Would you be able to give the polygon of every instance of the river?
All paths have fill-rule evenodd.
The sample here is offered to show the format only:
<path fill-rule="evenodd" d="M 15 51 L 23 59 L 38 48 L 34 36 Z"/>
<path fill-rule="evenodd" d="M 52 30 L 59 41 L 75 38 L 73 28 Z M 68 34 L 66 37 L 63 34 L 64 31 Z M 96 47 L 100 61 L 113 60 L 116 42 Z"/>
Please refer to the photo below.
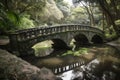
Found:
<path fill-rule="evenodd" d="M 115 48 L 111 46 L 107 46 L 103 45 L 104 46 L 96 46 L 95 50 L 94 48 L 95 54 L 97 54 L 96 58 L 89 62 L 88 64 L 84 65 L 81 66 L 69 71 L 65 72 L 61 74 L 57 75 L 59 77 L 63 79 L 61 80 L 120 80 L 120 52 Z M 92 49 L 91 47 L 88 49 Z"/>
<path fill-rule="evenodd" d="M 46 67 L 52 70 L 55 75 L 57 76 L 58 80 L 120 80 L 120 51 L 116 48 L 112 46 L 104 44 L 105 45 L 94 45 L 86 47 L 83 48 L 86 49 L 83 54 L 77 55 L 71 55 L 74 53 L 78 53 L 80 52 L 72 51 L 68 51 L 69 54 L 63 55 L 67 51 L 58 51 L 51 53 L 51 51 L 49 47 L 50 53 L 48 54 L 56 54 L 51 56 L 50 57 L 47 53 L 47 56 L 42 58 L 38 56 L 37 57 L 37 58 L 30 60 L 32 61 L 28 60 L 27 61 L 40 68 L 45 67 Z M 48 49 L 47 52 L 49 52 Z M 43 55 L 43 50 L 42 53 Z M 44 51 L 46 51 L 45 49 Z M 80 62 L 80 66 L 79 64 Z"/>

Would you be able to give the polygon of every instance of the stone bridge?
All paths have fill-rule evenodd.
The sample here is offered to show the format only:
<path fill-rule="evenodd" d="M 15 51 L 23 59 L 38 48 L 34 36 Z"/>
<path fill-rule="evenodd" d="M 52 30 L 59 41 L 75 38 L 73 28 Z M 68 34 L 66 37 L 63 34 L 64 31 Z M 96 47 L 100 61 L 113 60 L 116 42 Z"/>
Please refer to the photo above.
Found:
<path fill-rule="evenodd" d="M 24 55 L 29 53 L 29 55 L 32 49 L 32 45 L 33 46 L 37 43 L 47 40 L 52 40 L 54 44 L 53 43 L 53 48 L 58 49 L 64 49 L 69 47 L 67 46 L 69 46 L 72 39 L 74 39 L 76 44 L 83 45 L 90 43 L 100 43 L 104 42 L 104 36 L 103 31 L 100 30 L 96 28 L 84 25 L 74 24 L 70 25 L 67 25 L 53 26 L 42 28 L 34 28 L 22 30 L 17 31 L 13 33 L 11 33 L 9 34 L 10 44 L 10 49 L 11 47 L 10 51 L 13 51 L 11 52 L 16 54 L 18 53 L 26 53 L 24 54 L 23 54 Z M 22 55 L 22 54 L 19 54 L 21 55 Z"/>

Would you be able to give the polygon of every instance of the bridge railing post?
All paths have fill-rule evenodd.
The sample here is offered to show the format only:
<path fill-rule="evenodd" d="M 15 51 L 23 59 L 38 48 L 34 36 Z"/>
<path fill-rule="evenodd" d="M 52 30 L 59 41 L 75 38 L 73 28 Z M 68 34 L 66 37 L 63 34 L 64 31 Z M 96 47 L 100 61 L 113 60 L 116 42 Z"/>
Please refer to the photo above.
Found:
<path fill-rule="evenodd" d="M 73 28 L 74 26 L 74 30 L 76 30 L 76 26 L 74 24 Z"/>
<path fill-rule="evenodd" d="M 69 29 L 71 32 L 72 30 L 72 26 L 70 24 Z"/>
<path fill-rule="evenodd" d="M 53 33 L 55 33 L 56 32 L 56 28 L 54 26 L 53 28 Z"/>
<path fill-rule="evenodd" d="M 56 26 L 55 31 L 55 33 L 58 33 L 59 32 L 59 28 L 60 27 Z"/>
<path fill-rule="evenodd" d="M 34 32 L 35 37 L 38 37 L 36 36 L 40 34 L 40 33 L 39 29 L 36 29 L 35 34 Z"/>
<path fill-rule="evenodd" d="M 45 35 L 45 29 L 43 29 L 42 32 L 43 35 Z"/>
<path fill-rule="evenodd" d="M 64 32 L 64 26 L 61 26 L 61 32 Z"/>
<path fill-rule="evenodd" d="M 52 28 L 49 28 L 49 34 L 53 33 L 52 32 Z"/>
<path fill-rule="evenodd" d="M 64 33 L 66 30 L 66 26 L 62 26 L 64 27 Z"/>
<path fill-rule="evenodd" d="M 60 32 L 62 32 L 62 26 L 58 27 L 60 28 Z"/>
<path fill-rule="evenodd" d="M 40 31 L 41 35 L 45 34 L 44 33 L 44 30 L 42 28 Z"/>
<path fill-rule="evenodd" d="M 52 28 L 52 33 L 55 33 L 55 27 Z"/>
<path fill-rule="evenodd" d="M 72 27 L 72 31 L 74 31 L 74 24 Z"/>
<path fill-rule="evenodd" d="M 59 25 L 58 28 L 58 32 L 61 32 L 61 29 Z"/>
<path fill-rule="evenodd" d="M 46 29 L 48 28 L 44 29 L 44 34 L 47 35 L 48 33 L 48 29 Z"/>
<path fill-rule="evenodd" d="M 39 35 L 42 35 L 42 29 L 37 30 L 39 31 Z"/>
<path fill-rule="evenodd" d="M 81 30 L 81 26 L 79 24 L 79 30 Z"/>

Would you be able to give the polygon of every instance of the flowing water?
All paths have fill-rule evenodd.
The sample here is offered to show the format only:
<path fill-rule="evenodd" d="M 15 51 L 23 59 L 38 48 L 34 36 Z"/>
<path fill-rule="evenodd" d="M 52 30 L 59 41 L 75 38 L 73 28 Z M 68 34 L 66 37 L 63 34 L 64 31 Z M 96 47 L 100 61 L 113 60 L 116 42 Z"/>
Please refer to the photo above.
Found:
<path fill-rule="evenodd" d="M 89 62 L 88 64 L 80 66 L 81 67 L 74 68 L 74 69 L 63 73 L 58 75 L 56 75 L 62 79 L 60 80 L 120 80 L 120 53 L 116 48 L 109 46 L 98 46 L 95 48 L 91 48 L 89 49 L 94 49 L 95 53 L 96 54 L 97 54 L 96 58 Z"/>
<path fill-rule="evenodd" d="M 88 54 L 81 54 L 81 55 L 76 57 L 76 56 L 69 55 L 69 54 L 65 56 L 61 56 L 61 53 L 60 56 L 57 52 L 57 55 L 53 57 L 54 56 L 45 58 L 44 59 L 36 60 L 38 62 L 33 62 L 35 66 L 36 65 L 37 66 L 50 68 L 52 71 L 52 67 L 58 66 L 56 67 L 59 67 L 60 65 L 61 71 L 62 71 L 62 67 L 68 66 L 75 62 L 76 61 L 81 61 L 81 57 L 79 56 L 85 57 L 83 58 L 87 60 L 87 63 L 81 65 L 73 68 L 72 69 L 61 72 L 55 75 L 60 79 L 57 80 L 120 80 L 120 51 L 114 47 L 113 46 L 105 45 L 98 45 L 96 46 L 95 46 L 85 47 L 90 50 L 86 53 Z M 51 51 L 50 48 L 49 50 Z M 56 68 L 55 70 L 57 70 Z"/>

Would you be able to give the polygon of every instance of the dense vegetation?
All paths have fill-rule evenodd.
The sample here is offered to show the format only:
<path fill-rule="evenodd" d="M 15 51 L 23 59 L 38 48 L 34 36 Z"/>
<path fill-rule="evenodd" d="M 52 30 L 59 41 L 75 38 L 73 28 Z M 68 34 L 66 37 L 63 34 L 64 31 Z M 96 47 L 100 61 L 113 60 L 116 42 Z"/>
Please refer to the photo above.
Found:
<path fill-rule="evenodd" d="M 120 1 L 118 0 L 78 0 L 71 0 L 73 1 L 73 5 L 68 4 L 65 0 L 24 0 L 26 1 L 20 0 L 1 0 L 0 3 L 0 34 L 3 34 L 9 31 L 13 31 L 17 29 L 24 29 L 28 28 L 37 27 L 41 25 L 45 25 L 45 26 L 57 24 L 84 24 L 93 26 L 103 30 L 106 34 L 106 36 L 110 37 L 115 35 L 119 36 L 120 34 Z"/>
<path fill-rule="evenodd" d="M 118 41 L 112 42 L 116 44 L 113 46 L 117 46 L 119 50 L 120 38 L 120 0 L 72 0 L 73 4 L 69 4 L 66 0 L 0 0 L 0 42 L 5 44 L 0 45 L 0 48 L 5 49 L 3 48 L 8 48 L 12 46 L 12 44 L 8 45 L 6 45 L 9 41 L 5 35 L 9 32 L 13 32 L 16 30 L 20 30 L 29 28 L 40 27 L 44 27 L 48 26 L 51 27 L 50 25 L 71 24 L 76 24 L 89 25 L 100 29 L 103 30 L 108 40 L 112 40 L 118 38 L 119 38 Z M 35 56 L 25 54 L 25 56 L 21 56 L 21 58 L 15 56 L 5 51 L 0 49 L 0 80 L 57 80 L 53 73 L 47 69 L 46 68 L 41 69 L 41 66 L 38 65 L 41 64 L 41 59 L 43 58 L 38 58 L 34 57 L 39 55 L 43 57 L 50 54 L 46 53 L 46 55 L 43 51 L 47 52 L 46 48 L 49 52 L 54 50 L 48 48 L 51 48 L 53 42 L 47 42 L 49 41 L 39 44 L 39 42 L 36 46 L 36 44 L 32 47 L 31 52 L 32 52 L 34 48 L 35 52 Z M 58 63 L 55 65 L 60 65 L 66 63 L 68 61 L 74 61 L 74 58 L 71 57 L 71 55 L 75 57 L 76 58 L 79 56 L 90 52 L 90 55 L 86 55 L 85 58 L 89 59 L 89 60 L 96 56 L 89 51 L 91 51 L 98 54 L 103 55 L 103 57 L 100 57 L 103 63 L 102 64 L 108 65 L 104 67 L 106 67 L 109 69 L 108 67 L 112 66 L 112 69 L 115 68 L 115 72 L 118 72 L 116 77 L 119 77 L 119 70 L 120 62 L 118 54 L 116 54 L 113 57 L 113 53 L 117 53 L 116 49 L 114 50 L 111 48 L 102 47 L 98 48 L 94 47 L 92 49 L 86 48 L 80 48 L 79 50 L 75 51 L 71 51 L 69 50 L 63 54 L 58 55 L 57 54 L 58 58 L 54 58 L 52 63 L 48 56 L 48 58 L 47 62 L 48 62 L 47 65 L 49 65 L 48 63 L 53 64 Z M 98 74 L 102 72 L 99 68 L 97 70 Z M 62 60 L 58 57 L 63 57 L 67 59 Z M 107 77 L 111 76 L 112 72 L 109 73 Z M 17 51 L 13 51 L 13 53 L 17 54 Z M 68 59 L 64 56 L 68 55 L 69 53 Z M 30 65 L 34 63 L 36 64 L 36 66 Z M 107 62 L 110 63 L 110 65 L 106 63 L 103 62 Z M 54 54 L 56 55 L 55 51 L 53 55 L 52 53 L 52 57 Z M 105 60 L 102 58 L 106 56 Z M 115 65 L 111 65 L 112 62 Z M 100 67 L 104 66 L 100 64 Z M 113 77 L 116 76 L 113 73 Z M 108 56 L 108 54 L 110 55 L 112 56 Z M 28 58 L 28 62 L 26 62 L 27 60 Z M 20 45 L 15 44 L 18 46 Z M 27 63 L 30 62 L 31 64 Z M 109 59 L 106 58 L 108 57 Z M 89 72 L 91 71 L 86 71 Z"/>

